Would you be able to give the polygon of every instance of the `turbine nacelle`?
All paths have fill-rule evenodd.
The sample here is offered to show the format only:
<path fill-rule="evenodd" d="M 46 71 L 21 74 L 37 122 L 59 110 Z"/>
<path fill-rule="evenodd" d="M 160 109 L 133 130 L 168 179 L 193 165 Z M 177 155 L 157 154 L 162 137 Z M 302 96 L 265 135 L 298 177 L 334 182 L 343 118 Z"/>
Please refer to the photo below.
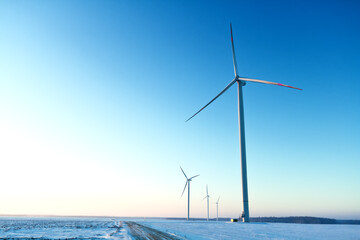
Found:
<path fill-rule="evenodd" d="M 236 80 L 241 86 L 245 86 L 246 84 L 247 83 L 243 80 L 240 80 L 242 79 L 238 76 L 235 76 L 237 77 L 233 80 Z"/>

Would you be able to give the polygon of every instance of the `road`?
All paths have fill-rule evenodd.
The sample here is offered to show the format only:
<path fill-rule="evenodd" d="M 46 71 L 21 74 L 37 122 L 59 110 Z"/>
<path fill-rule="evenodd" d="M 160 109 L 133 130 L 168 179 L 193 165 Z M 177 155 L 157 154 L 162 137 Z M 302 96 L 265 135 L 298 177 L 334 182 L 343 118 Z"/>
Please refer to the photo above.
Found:
<path fill-rule="evenodd" d="M 168 240 L 179 240 L 183 239 L 169 234 L 140 224 L 131 221 L 127 221 L 125 222 L 133 238 L 137 240 L 163 240 L 161 239 Z"/>

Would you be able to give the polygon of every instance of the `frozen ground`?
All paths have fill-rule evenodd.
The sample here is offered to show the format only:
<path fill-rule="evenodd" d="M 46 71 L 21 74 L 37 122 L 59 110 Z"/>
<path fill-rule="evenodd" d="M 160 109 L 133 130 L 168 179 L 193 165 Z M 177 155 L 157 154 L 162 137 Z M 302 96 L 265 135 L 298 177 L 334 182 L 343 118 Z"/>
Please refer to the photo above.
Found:
<path fill-rule="evenodd" d="M 102 239 L 106 238 L 113 239 L 131 239 L 126 232 L 126 228 L 122 227 L 119 219 L 105 218 L 47 218 L 33 217 L 35 218 L 27 217 L 0 217 L 0 239 L 8 238 L 13 239 Z"/>
<path fill-rule="evenodd" d="M 213 239 L 235 239 L 256 240 L 260 239 L 293 240 L 336 240 L 340 239 L 345 240 L 360 240 L 360 225 L 332 225 L 298 224 L 264 223 L 252 223 L 248 224 L 223 222 L 190 221 L 151 219 L 142 220 L 138 219 L 104 218 L 40 218 L 0 217 L 0 239 L 105 239 L 157 239 L 190 239 L 194 240 Z"/>
<path fill-rule="evenodd" d="M 234 239 L 257 240 L 271 239 L 274 240 L 343 240 L 360 240 L 360 225 L 331 225 L 309 224 L 296 224 L 274 223 L 251 223 L 245 224 L 241 223 L 219 222 L 215 222 L 197 221 L 193 222 L 169 220 L 170 221 L 152 220 L 153 221 L 138 222 L 165 232 L 171 233 L 183 238 L 188 239 L 200 240 L 207 239 Z"/>

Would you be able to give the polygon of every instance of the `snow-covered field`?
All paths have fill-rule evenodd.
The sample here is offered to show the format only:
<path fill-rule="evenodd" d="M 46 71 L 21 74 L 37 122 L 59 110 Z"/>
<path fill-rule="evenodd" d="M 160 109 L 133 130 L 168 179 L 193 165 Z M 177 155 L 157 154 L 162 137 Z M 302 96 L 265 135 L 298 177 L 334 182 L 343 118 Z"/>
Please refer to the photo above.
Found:
<path fill-rule="evenodd" d="M 32 217 L 0 217 L 0 238 L 5 238 L 26 239 L 30 238 L 41 239 L 95 239 L 112 238 L 116 239 L 120 238 L 125 239 L 131 239 L 125 237 L 127 234 L 124 228 L 119 229 L 119 219 L 107 218 L 80 218 L 56 217 L 52 218 Z"/>
<path fill-rule="evenodd" d="M 197 221 L 193 222 L 179 221 L 166 221 L 154 220 L 156 221 L 143 222 L 142 224 L 167 232 L 173 233 L 186 239 L 194 239 L 198 240 L 209 239 L 234 239 L 257 240 L 271 239 L 282 240 L 343 240 L 360 240 L 360 225 L 331 225 L 309 224 L 296 224 L 274 223 L 247 223 L 215 222 Z"/>
<path fill-rule="evenodd" d="M 220 222 L 192 221 L 153 219 L 145 219 L 97 218 L 60 218 L 0 217 L 0 238 L 25 239 L 105 239 L 136 239 L 131 234 L 133 233 L 129 221 L 167 233 L 177 239 L 191 239 L 195 240 L 212 239 L 240 239 L 253 240 L 258 239 L 295 240 L 303 240 L 307 239 L 316 240 L 320 239 L 323 240 L 360 240 L 360 225 L 325 225 L 266 223 L 252 223 L 246 224 L 240 223 Z M 144 228 L 144 240 L 147 232 L 150 228 Z"/>

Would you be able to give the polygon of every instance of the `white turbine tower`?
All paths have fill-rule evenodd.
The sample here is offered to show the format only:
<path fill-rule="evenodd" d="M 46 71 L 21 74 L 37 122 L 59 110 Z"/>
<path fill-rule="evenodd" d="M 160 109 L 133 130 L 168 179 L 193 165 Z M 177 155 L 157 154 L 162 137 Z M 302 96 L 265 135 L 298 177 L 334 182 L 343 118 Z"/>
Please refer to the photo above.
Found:
<path fill-rule="evenodd" d="M 180 168 L 184 175 L 186 179 L 186 183 L 183 191 L 181 197 L 182 197 L 185 191 L 186 187 L 188 187 L 188 207 L 187 220 L 189 220 L 190 206 L 190 183 L 192 179 L 200 175 L 196 175 L 190 178 L 187 177 L 185 173 L 181 167 L 180 165 Z"/>
<path fill-rule="evenodd" d="M 240 156 L 242 179 L 243 206 L 243 221 L 248 223 L 250 218 L 249 215 L 248 196 L 247 177 L 246 160 L 245 137 L 244 115 L 243 104 L 243 100 L 242 87 L 246 85 L 246 82 L 254 82 L 275 85 L 292 88 L 299 90 L 303 90 L 298 88 L 278 83 L 261 80 L 253 79 L 238 76 L 237 65 L 235 56 L 234 43 L 233 41 L 232 26 L 230 22 L 231 39 L 232 47 L 233 62 L 235 77 L 222 91 L 203 107 L 197 112 L 185 121 L 187 122 L 195 116 L 209 105 L 221 95 L 231 87 L 234 83 L 238 83 L 238 109 L 239 131 Z"/>
<path fill-rule="evenodd" d="M 220 196 L 219 197 L 216 203 L 217 207 L 216 205 L 217 213 L 217 222 L 218 220 L 218 207 Z"/>
<path fill-rule="evenodd" d="M 206 195 L 203 199 L 203 201 L 206 197 L 207 199 L 207 221 L 209 221 L 209 197 L 210 197 L 208 193 L 208 187 L 206 184 Z"/>

